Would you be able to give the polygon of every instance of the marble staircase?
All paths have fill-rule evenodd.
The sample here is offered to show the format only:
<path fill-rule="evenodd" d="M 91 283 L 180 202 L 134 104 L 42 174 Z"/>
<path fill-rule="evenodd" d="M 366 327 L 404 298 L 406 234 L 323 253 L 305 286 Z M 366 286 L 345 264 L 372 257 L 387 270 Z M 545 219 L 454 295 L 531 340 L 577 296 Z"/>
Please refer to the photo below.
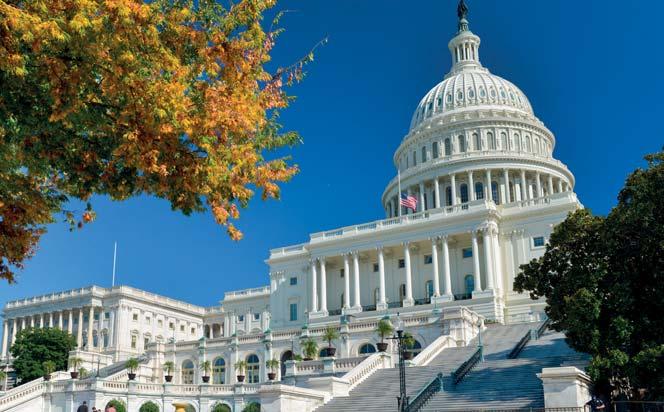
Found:
<path fill-rule="evenodd" d="M 412 398 L 439 373 L 443 374 L 443 391 L 434 395 L 422 410 L 429 411 L 453 411 L 487 409 L 514 409 L 544 406 L 541 381 L 536 376 L 543 367 L 558 366 L 562 364 L 581 365 L 585 359 L 567 346 L 561 333 L 548 331 L 538 340 L 530 341 L 517 359 L 507 359 L 507 355 L 526 333 L 539 327 L 542 323 L 524 323 L 512 325 L 489 325 L 482 334 L 482 343 L 484 347 L 485 361 L 480 363 L 455 387 L 450 374 L 475 352 L 479 341 L 478 337 L 465 347 L 443 349 L 427 366 L 413 366 L 406 369 L 408 397 Z M 336 397 L 315 411 L 320 412 L 329 412 L 355 410 L 366 412 L 392 410 L 396 409 L 399 390 L 398 368 L 390 368 L 377 371 L 351 392 L 348 397 Z"/>

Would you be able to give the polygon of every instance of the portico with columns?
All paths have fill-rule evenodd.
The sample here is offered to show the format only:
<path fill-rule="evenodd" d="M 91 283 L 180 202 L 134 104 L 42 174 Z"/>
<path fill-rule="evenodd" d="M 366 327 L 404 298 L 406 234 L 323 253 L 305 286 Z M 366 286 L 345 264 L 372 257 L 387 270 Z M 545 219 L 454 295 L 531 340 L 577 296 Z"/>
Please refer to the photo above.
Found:
<path fill-rule="evenodd" d="M 394 176 L 387 184 L 381 197 L 386 219 L 311 234 L 306 243 L 271 250 L 269 260 L 273 288 L 270 300 L 274 324 L 284 326 L 304 322 L 324 322 L 335 316 L 423 310 L 463 305 L 497 322 L 543 309 L 543 302 L 533 304 L 511 289 L 520 265 L 542 254 L 552 227 L 581 206 L 573 191 L 575 180 L 568 168 L 553 156 L 556 140 L 554 135 L 536 116 L 525 94 L 511 82 L 493 74 L 480 63 L 480 38 L 470 31 L 466 21 L 448 44 L 452 57 L 452 66 L 446 77 L 422 98 L 412 117 L 409 130 L 396 149 L 393 158 Z M 418 201 L 415 209 L 400 205 L 402 195 L 412 196 Z"/>

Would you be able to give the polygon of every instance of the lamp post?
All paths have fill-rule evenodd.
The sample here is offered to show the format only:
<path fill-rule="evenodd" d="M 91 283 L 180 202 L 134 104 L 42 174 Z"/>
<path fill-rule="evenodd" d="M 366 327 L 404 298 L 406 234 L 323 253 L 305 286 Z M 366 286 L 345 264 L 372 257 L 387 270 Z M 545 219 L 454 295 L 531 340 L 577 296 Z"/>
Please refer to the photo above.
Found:
<path fill-rule="evenodd" d="M 399 412 L 403 412 L 407 411 L 408 404 L 409 400 L 406 391 L 406 378 L 405 373 L 404 350 L 404 334 L 403 325 L 399 313 L 397 313 L 395 330 L 397 334 L 390 339 L 397 341 L 399 363 L 399 382 L 400 380 L 399 395 L 397 398 Z"/>

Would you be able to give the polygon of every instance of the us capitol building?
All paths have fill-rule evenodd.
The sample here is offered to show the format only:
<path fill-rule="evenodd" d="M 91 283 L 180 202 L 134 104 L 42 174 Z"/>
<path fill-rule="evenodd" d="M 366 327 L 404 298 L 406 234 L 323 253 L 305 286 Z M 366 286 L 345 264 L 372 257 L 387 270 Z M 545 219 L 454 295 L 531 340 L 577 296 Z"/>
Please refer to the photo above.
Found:
<path fill-rule="evenodd" d="M 194 411 L 242 410 L 247 404 L 261 403 L 263 410 L 325 410 L 337 397 L 353 397 L 353 388 L 370 380 L 373 372 L 394 367 L 397 361 L 394 342 L 385 353 L 377 352 L 378 335 L 374 331 L 379 320 L 397 323 L 415 338 L 411 368 L 423 367 L 445 351 L 475 345 L 480 331 L 486 330 L 488 346 L 491 329 L 544 321 L 544 302 L 513 291 L 512 285 L 519 266 L 542 255 L 553 227 L 581 205 L 573 191 L 575 180 L 568 168 L 553 156 L 556 140 L 552 132 L 537 118 L 526 95 L 512 83 L 492 73 L 480 63 L 480 38 L 469 30 L 464 2 L 460 6 L 458 31 L 448 44 L 453 61 L 449 72 L 421 100 L 414 111 L 408 131 L 393 155 L 394 176 L 386 185 L 381 200 L 386 218 L 312 234 L 305 243 L 271 249 L 269 256 L 269 285 L 226 293 L 217 307 L 203 307 L 123 286 L 108 288 L 93 286 L 8 302 L 3 309 L 2 361 L 5 369 L 11 370 L 10 346 L 21 329 L 55 327 L 75 335 L 79 347 L 73 353 L 94 376 L 73 381 L 65 372 L 57 372 L 48 383 L 41 380 L 25 383 L 0 397 L 0 411 L 73 411 L 84 400 L 99 407 L 112 399 L 120 399 L 133 412 L 150 400 L 166 411 L 173 411 L 172 402 L 183 401 Z M 330 325 L 338 331 L 336 356 L 307 361 L 293 361 L 307 339 L 314 339 L 321 348 L 328 346 L 321 336 Z M 128 381 L 124 361 L 132 356 L 139 359 L 136 381 Z M 415 211 L 400 206 L 400 192 L 418 200 Z M 165 385 L 163 363 L 174 361 L 173 382 Z M 271 384 L 267 359 L 280 360 Z M 209 360 L 212 368 L 207 374 L 199 366 Z M 236 370 L 237 361 L 246 364 L 243 371 Z M 203 375 L 212 377 L 209 384 L 202 384 Z M 239 373 L 244 372 L 245 382 L 237 382 Z"/>

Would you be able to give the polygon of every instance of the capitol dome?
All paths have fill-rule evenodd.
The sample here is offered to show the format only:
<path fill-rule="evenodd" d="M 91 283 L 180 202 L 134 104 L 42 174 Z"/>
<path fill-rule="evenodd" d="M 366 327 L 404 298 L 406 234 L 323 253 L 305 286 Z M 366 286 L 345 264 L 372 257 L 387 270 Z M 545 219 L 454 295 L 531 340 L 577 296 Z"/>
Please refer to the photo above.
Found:
<path fill-rule="evenodd" d="M 469 110 L 485 109 L 490 110 L 501 110 L 506 109 L 519 112 L 528 117 L 534 118 L 534 113 L 529 101 L 523 92 L 512 83 L 496 75 L 491 74 L 487 69 L 480 67 L 472 67 L 449 74 L 444 80 L 434 87 L 423 97 L 413 115 L 410 128 L 411 131 L 426 120 L 449 114 L 458 113 Z"/>
<path fill-rule="evenodd" d="M 556 140 L 554 135 L 536 116 L 527 96 L 511 82 L 493 74 L 481 64 L 479 53 L 481 39 L 470 30 L 466 17 L 467 9 L 462 1 L 459 7 L 458 30 L 448 44 L 452 59 L 451 68 L 442 81 L 432 88 L 420 101 L 411 119 L 409 130 L 394 154 L 393 160 L 397 173 L 388 183 L 383 193 L 382 201 L 387 217 L 397 217 L 405 213 L 399 199 L 413 197 L 416 201 L 416 212 L 467 206 L 477 202 L 489 201 L 498 206 L 508 206 L 573 190 L 574 176 L 565 165 L 553 157 Z"/>

